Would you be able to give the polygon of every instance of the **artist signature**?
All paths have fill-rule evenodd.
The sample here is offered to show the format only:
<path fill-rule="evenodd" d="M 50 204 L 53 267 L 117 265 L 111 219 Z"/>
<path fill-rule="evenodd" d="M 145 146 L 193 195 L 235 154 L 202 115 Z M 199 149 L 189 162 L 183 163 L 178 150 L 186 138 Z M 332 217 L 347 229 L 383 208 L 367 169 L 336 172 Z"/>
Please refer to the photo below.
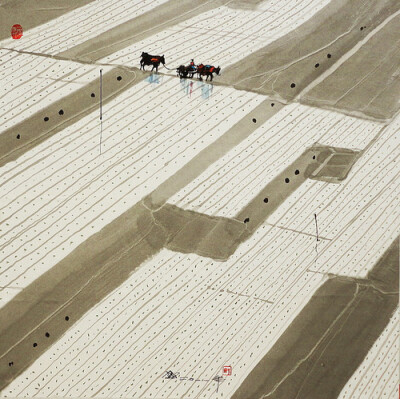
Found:
<path fill-rule="evenodd" d="M 181 381 L 185 380 L 198 382 L 202 381 L 206 382 L 213 381 L 217 382 L 217 387 L 216 391 L 218 392 L 219 386 L 220 383 L 224 381 L 224 378 L 221 376 L 216 376 L 211 379 L 196 379 L 192 377 L 182 377 L 179 372 L 174 372 L 171 370 L 167 370 L 162 376 L 163 379 L 178 379 Z"/>

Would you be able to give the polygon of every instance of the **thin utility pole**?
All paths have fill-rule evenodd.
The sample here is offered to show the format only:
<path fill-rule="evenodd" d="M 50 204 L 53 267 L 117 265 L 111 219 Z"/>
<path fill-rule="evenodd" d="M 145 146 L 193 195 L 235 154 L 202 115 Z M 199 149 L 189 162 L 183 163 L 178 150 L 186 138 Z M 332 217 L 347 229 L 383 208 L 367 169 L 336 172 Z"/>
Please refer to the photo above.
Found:
<path fill-rule="evenodd" d="M 102 136 L 102 132 L 103 128 L 102 123 L 102 69 L 100 69 L 100 123 L 101 127 L 100 138 L 100 154 L 101 156 L 101 152 Z"/>

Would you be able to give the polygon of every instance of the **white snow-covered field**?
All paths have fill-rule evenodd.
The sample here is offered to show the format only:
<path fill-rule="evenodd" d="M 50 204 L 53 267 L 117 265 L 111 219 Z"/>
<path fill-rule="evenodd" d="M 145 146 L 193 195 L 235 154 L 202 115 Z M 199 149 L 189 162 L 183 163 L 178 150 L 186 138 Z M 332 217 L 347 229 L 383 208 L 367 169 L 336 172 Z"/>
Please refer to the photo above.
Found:
<path fill-rule="evenodd" d="M 320 236 L 333 239 L 320 254 L 312 269 L 320 271 L 363 278 L 388 248 L 400 232 L 400 115 L 380 134 L 378 139 L 370 146 L 353 167 L 348 176 L 341 184 L 333 184 L 309 180 L 291 195 L 268 219 L 270 223 L 310 234 L 316 233 L 314 214 L 317 214 L 318 228 Z"/>
<path fill-rule="evenodd" d="M 345 386 L 338 399 L 393 399 L 398 397 L 399 393 L 399 328 L 399 310 L 398 308 L 387 326 L 373 346 L 362 363 Z"/>
<path fill-rule="evenodd" d="M 115 99 L 103 107 L 102 153 L 100 157 L 100 124 L 97 110 L 27 152 L 16 160 L 0 168 L 0 184 L 2 188 L 0 239 L 0 262 L 2 266 L 0 273 L 1 301 L 2 305 L 44 272 L 53 266 L 82 242 L 135 204 L 183 166 L 195 155 L 214 141 L 266 98 L 259 95 L 224 87 L 214 87 L 211 94 L 209 85 L 199 82 L 188 91 L 177 78 L 161 77 L 158 84 L 150 77 L 127 90 Z"/>
<path fill-rule="evenodd" d="M 218 262 L 192 254 L 186 255 L 164 250 L 143 265 L 122 285 L 80 319 L 63 337 L 2 392 L 2 396 L 19 397 L 37 396 L 42 397 L 88 397 L 195 398 L 229 398 L 251 370 L 268 351 L 326 278 L 322 274 L 306 272 L 306 262 L 315 256 L 315 238 L 265 225 L 260 227 L 250 239 L 241 245 L 227 262 Z M 224 377 L 216 394 L 217 384 L 212 378 L 222 375 L 222 368 L 226 365 L 232 366 L 232 376 Z M 179 374 L 179 378 L 170 380 L 162 378 L 167 369 Z"/>
<path fill-rule="evenodd" d="M 75 9 L 70 12 L 37 27 L 24 31 L 23 38 L 16 40 L 10 38 L 0 42 L 0 47 L 54 55 L 67 50 L 84 42 L 94 38 L 100 34 L 136 17 L 169 0 L 121 0 L 117 2 L 113 0 L 95 0 L 84 6 Z"/>
<path fill-rule="evenodd" d="M 269 119 L 244 141 L 206 169 L 203 173 L 171 198 L 169 202 L 185 209 L 189 209 L 208 214 L 229 217 L 233 217 L 257 195 L 261 189 L 298 158 L 306 149 L 314 144 L 320 144 L 348 148 L 356 150 L 364 148 L 378 133 L 383 126 L 378 123 L 362 120 L 334 112 L 297 104 L 290 104 L 281 109 L 278 113 Z M 326 183 L 327 190 L 334 190 L 336 186 Z M 273 217 L 273 221 L 278 224 L 279 218 Z M 315 234 L 315 229 L 307 233 Z M 294 164 L 293 174 L 296 168 Z"/>
<path fill-rule="evenodd" d="M 129 46 L 103 59 L 104 62 L 125 65 L 138 65 L 137 57 L 144 51 L 153 54 L 164 54 L 169 67 L 177 67 L 181 64 L 187 64 L 193 57 L 199 63 L 219 65 L 223 68 L 238 61 L 288 33 L 298 27 L 329 3 L 329 0 L 267 0 L 254 10 L 237 9 L 226 6 L 219 7 L 196 16 Z M 162 72 L 173 74 L 176 71 L 168 71 L 161 68 Z"/>
<path fill-rule="evenodd" d="M 99 78 L 99 66 L 82 64 L 69 61 L 65 61 L 19 53 L 12 51 L 0 49 L 0 134 L 4 131 L 50 105 L 61 98 L 74 92 L 94 80 Z M 104 66 L 104 74 L 113 67 Z M 57 113 L 57 117 L 61 119 Z"/>

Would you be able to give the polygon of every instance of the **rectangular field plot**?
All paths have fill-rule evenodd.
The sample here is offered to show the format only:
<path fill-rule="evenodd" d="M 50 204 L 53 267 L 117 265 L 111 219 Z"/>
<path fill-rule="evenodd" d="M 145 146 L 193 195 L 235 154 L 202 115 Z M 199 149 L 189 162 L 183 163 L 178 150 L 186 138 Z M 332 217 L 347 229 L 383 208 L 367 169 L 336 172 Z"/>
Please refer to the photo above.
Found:
<path fill-rule="evenodd" d="M 0 168 L 0 183 L 2 187 L 0 250 L 2 269 L 0 273 L 0 287 L 17 289 L 2 291 L 2 304 L 44 272 L 54 265 L 90 236 L 127 210 L 185 165 L 190 159 L 226 132 L 237 122 L 264 100 L 263 96 L 216 86 L 208 99 L 204 98 L 203 83 L 195 84 L 189 100 L 178 79 L 166 77 L 157 84 L 143 81 L 127 90 L 103 107 L 102 152 L 100 156 L 100 126 L 98 109 L 27 152 L 15 161 L 11 162 Z"/>
<path fill-rule="evenodd" d="M 27 396 L 98 397 L 215 398 L 217 386 L 214 377 L 222 375 L 223 365 L 232 366 L 232 374 L 219 383 L 218 397 L 230 397 L 252 369 L 274 344 L 325 279 L 324 275 L 306 272 L 303 260 L 314 256 L 314 242 L 309 238 L 263 225 L 250 239 L 241 245 L 228 262 L 218 262 L 191 254 L 187 255 L 164 250 L 141 266 L 129 279 L 85 315 L 53 346 L 2 392 L 4 396 Z M 176 379 L 162 378 L 168 369 L 179 375 Z M 281 252 L 281 247 L 286 247 L 281 260 L 273 262 Z"/>
<path fill-rule="evenodd" d="M 274 0 L 269 0 L 262 3 L 260 9 L 252 10 L 235 9 L 225 6 L 219 7 L 187 20 L 132 45 L 114 54 L 103 59 L 104 62 L 136 66 L 138 57 L 143 51 L 153 54 L 165 54 L 167 65 L 171 68 L 175 68 L 182 64 L 187 64 L 193 57 L 197 63 L 220 65 L 223 69 L 265 46 L 299 26 L 330 2 L 326 0 L 285 0 L 278 2 Z M 164 69 L 160 69 L 164 72 L 175 74 L 175 70 L 169 72 Z"/>

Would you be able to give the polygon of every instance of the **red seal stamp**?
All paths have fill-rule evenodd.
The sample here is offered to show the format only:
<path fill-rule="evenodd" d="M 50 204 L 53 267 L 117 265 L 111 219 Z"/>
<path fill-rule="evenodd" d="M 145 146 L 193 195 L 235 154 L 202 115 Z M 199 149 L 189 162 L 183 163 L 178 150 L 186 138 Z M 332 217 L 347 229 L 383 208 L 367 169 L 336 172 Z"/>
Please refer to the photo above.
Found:
<path fill-rule="evenodd" d="M 16 24 L 12 26 L 11 31 L 11 35 L 13 39 L 20 39 L 23 35 L 23 29 L 21 25 L 17 24 Z"/>
<path fill-rule="evenodd" d="M 226 376 L 231 376 L 232 374 L 232 367 L 230 366 L 224 366 L 223 369 L 223 375 Z"/>

